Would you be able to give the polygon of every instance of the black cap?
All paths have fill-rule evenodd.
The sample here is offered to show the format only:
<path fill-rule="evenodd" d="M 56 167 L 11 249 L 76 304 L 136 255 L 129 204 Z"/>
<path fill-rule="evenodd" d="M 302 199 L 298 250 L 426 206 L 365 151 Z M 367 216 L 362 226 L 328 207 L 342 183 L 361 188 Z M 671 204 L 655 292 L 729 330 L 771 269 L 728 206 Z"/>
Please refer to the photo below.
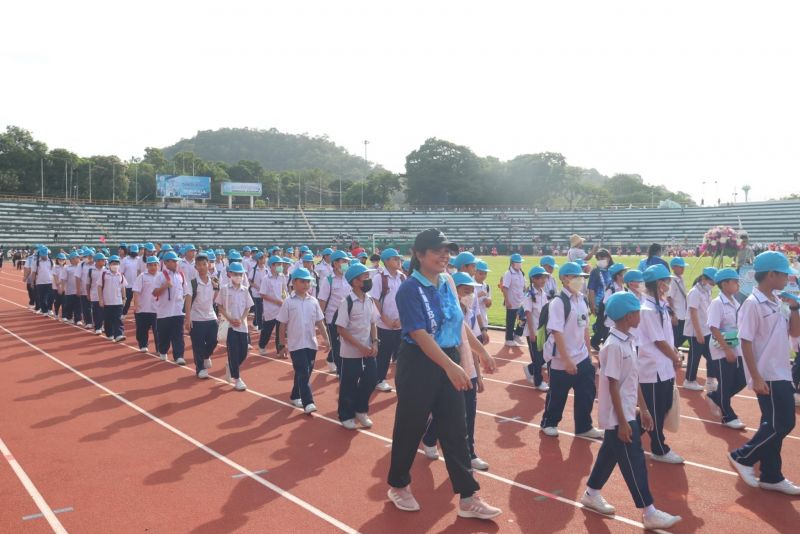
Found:
<path fill-rule="evenodd" d="M 430 228 L 421 232 L 416 236 L 413 249 L 418 252 L 422 252 L 428 250 L 433 250 L 445 247 L 449 248 L 453 252 L 458 252 L 458 245 L 450 241 L 443 232 L 435 228 Z"/>

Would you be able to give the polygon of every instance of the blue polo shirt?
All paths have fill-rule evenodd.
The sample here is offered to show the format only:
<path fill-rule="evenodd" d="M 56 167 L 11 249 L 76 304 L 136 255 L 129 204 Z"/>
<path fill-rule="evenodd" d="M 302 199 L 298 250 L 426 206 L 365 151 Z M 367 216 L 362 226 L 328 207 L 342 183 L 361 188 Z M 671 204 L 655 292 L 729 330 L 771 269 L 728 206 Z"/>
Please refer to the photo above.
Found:
<path fill-rule="evenodd" d="M 444 273 L 439 275 L 438 287 L 434 285 L 416 270 L 408 279 L 402 283 L 396 295 L 396 302 L 401 323 L 402 337 L 405 342 L 416 345 L 415 341 L 410 337 L 409 333 L 418 330 L 424 330 L 431 335 L 442 348 L 448 348 L 460 345 L 461 341 L 461 324 L 463 320 L 463 314 Z"/>
<path fill-rule="evenodd" d="M 610 284 L 611 278 L 607 269 L 601 269 L 596 267 L 591 272 L 589 277 L 587 289 L 595 291 L 595 305 L 598 306 L 603 300 L 606 287 Z"/>

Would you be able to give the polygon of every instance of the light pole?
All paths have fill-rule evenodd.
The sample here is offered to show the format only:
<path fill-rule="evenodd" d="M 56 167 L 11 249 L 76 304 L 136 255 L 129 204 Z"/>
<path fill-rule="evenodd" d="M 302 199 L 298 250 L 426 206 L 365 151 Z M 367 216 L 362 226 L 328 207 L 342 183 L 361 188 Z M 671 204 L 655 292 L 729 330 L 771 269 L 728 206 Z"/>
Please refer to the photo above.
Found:
<path fill-rule="evenodd" d="M 92 198 L 92 164 L 90 160 L 89 163 L 89 172 L 88 176 L 89 182 L 89 201 L 91 204 Z"/>
<path fill-rule="evenodd" d="M 714 181 L 717 199 L 717 203 L 719 207 L 720 204 L 720 200 L 719 191 L 718 181 L 716 180 Z"/>
<path fill-rule="evenodd" d="M 706 181 L 702 181 L 701 184 L 701 206 L 705 205 L 704 204 L 704 193 Z"/>
<path fill-rule="evenodd" d="M 364 206 L 364 189 L 366 180 L 366 176 L 362 182 L 361 191 L 361 207 L 363 210 Z M 364 140 L 364 158 L 369 168 L 369 162 L 367 154 L 367 149 L 369 142 L 368 140 Z"/>

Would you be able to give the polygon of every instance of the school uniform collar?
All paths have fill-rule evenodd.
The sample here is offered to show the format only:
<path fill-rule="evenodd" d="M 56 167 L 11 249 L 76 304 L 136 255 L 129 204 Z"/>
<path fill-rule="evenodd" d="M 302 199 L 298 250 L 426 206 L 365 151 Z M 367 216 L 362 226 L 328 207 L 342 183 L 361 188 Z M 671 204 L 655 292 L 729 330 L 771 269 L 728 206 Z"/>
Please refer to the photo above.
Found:
<path fill-rule="evenodd" d="M 208 282 L 203 282 L 199 274 L 197 275 L 196 280 L 198 285 L 211 285 L 212 282 L 210 272 L 207 276 L 208 278 Z"/>
<path fill-rule="evenodd" d="M 615 327 L 610 328 L 610 335 L 614 336 L 614 337 L 622 342 L 627 342 L 631 339 L 631 335 L 630 334 L 626 334 L 622 332 Z"/>
<path fill-rule="evenodd" d="M 730 299 L 726 297 L 724 293 L 720 292 L 719 295 L 720 300 L 723 304 L 724 305 L 731 305 L 735 307 L 738 307 L 738 303 L 739 302 L 734 299 Z"/>
<path fill-rule="evenodd" d="M 415 279 L 424 287 L 433 287 L 433 284 L 423 275 L 418 270 L 414 270 L 411 277 Z M 442 274 L 439 274 L 439 280 L 437 285 L 441 284 Z"/>
<path fill-rule="evenodd" d="M 362 302 L 367 302 L 367 300 L 371 298 L 368 293 L 364 292 L 364 299 L 362 300 L 358 297 L 354 290 L 351 288 L 349 293 L 351 298 L 355 303 L 355 301 Z"/>
<path fill-rule="evenodd" d="M 300 297 L 295 291 L 292 291 L 290 297 L 288 298 L 304 301 L 314 297 L 309 293 L 311 292 L 306 292 L 305 296 L 304 297 Z"/>
<path fill-rule="evenodd" d="M 752 291 L 753 295 L 760 304 L 764 304 L 765 303 L 776 307 L 780 305 L 779 302 L 775 302 L 771 300 L 762 292 L 755 286 Z"/>
<path fill-rule="evenodd" d="M 568 289 L 564 288 L 562 288 L 562 294 L 566 295 L 569 299 L 576 302 L 580 302 L 581 293 L 576 294 L 572 294 Z"/>

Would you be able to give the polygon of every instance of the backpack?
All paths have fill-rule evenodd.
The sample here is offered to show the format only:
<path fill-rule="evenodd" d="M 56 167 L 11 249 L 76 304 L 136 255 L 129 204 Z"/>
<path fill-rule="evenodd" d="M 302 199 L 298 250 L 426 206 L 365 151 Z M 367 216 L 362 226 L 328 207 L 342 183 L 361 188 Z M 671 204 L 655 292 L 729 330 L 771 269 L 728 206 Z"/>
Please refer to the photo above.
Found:
<path fill-rule="evenodd" d="M 350 294 L 346 297 L 347 307 L 348 318 L 349 320 L 354 303 Z M 342 308 L 340 308 L 335 312 L 330 324 L 335 326 L 339 311 Z M 369 298 L 368 296 L 365 298 Z M 327 302 L 326 305 L 327 308 Z"/>
<path fill-rule="evenodd" d="M 90 267 L 88 271 L 87 293 L 87 297 L 90 297 L 91 295 L 92 273 L 94 269 L 94 267 Z"/>
<path fill-rule="evenodd" d="M 389 277 L 384 270 L 381 274 L 382 285 L 381 294 L 379 302 L 382 306 L 385 298 L 390 292 L 389 283 Z M 406 276 L 402 273 L 398 273 L 402 282 L 406 280 Z"/>
<path fill-rule="evenodd" d="M 198 283 L 196 278 L 193 278 L 190 282 L 191 286 L 191 290 L 192 302 L 191 307 L 193 307 L 195 303 L 195 299 L 197 292 Z M 219 291 L 219 284 L 218 280 L 208 274 L 210 281 L 212 285 L 213 291 Z"/>
<path fill-rule="evenodd" d="M 549 305 L 554 301 L 550 301 L 544 305 L 540 313 L 539 322 L 539 327 L 536 334 L 536 346 L 539 351 L 543 351 L 545 343 L 550 336 L 550 332 L 547 329 L 547 325 L 549 318 Z M 566 321 L 571 311 L 571 303 L 569 297 L 560 292 L 557 297 L 563 302 L 564 312 L 564 320 Z M 553 356 L 555 356 L 556 348 L 554 344 L 553 351 Z"/>
<path fill-rule="evenodd" d="M 329 294 L 327 299 L 325 299 L 326 304 L 324 309 L 322 309 L 323 313 L 325 312 L 329 304 L 330 299 L 332 295 L 333 287 L 332 289 L 333 278 L 334 278 L 332 274 L 327 275 L 327 280 L 329 284 Z M 350 305 L 351 309 L 352 305 Z"/>

